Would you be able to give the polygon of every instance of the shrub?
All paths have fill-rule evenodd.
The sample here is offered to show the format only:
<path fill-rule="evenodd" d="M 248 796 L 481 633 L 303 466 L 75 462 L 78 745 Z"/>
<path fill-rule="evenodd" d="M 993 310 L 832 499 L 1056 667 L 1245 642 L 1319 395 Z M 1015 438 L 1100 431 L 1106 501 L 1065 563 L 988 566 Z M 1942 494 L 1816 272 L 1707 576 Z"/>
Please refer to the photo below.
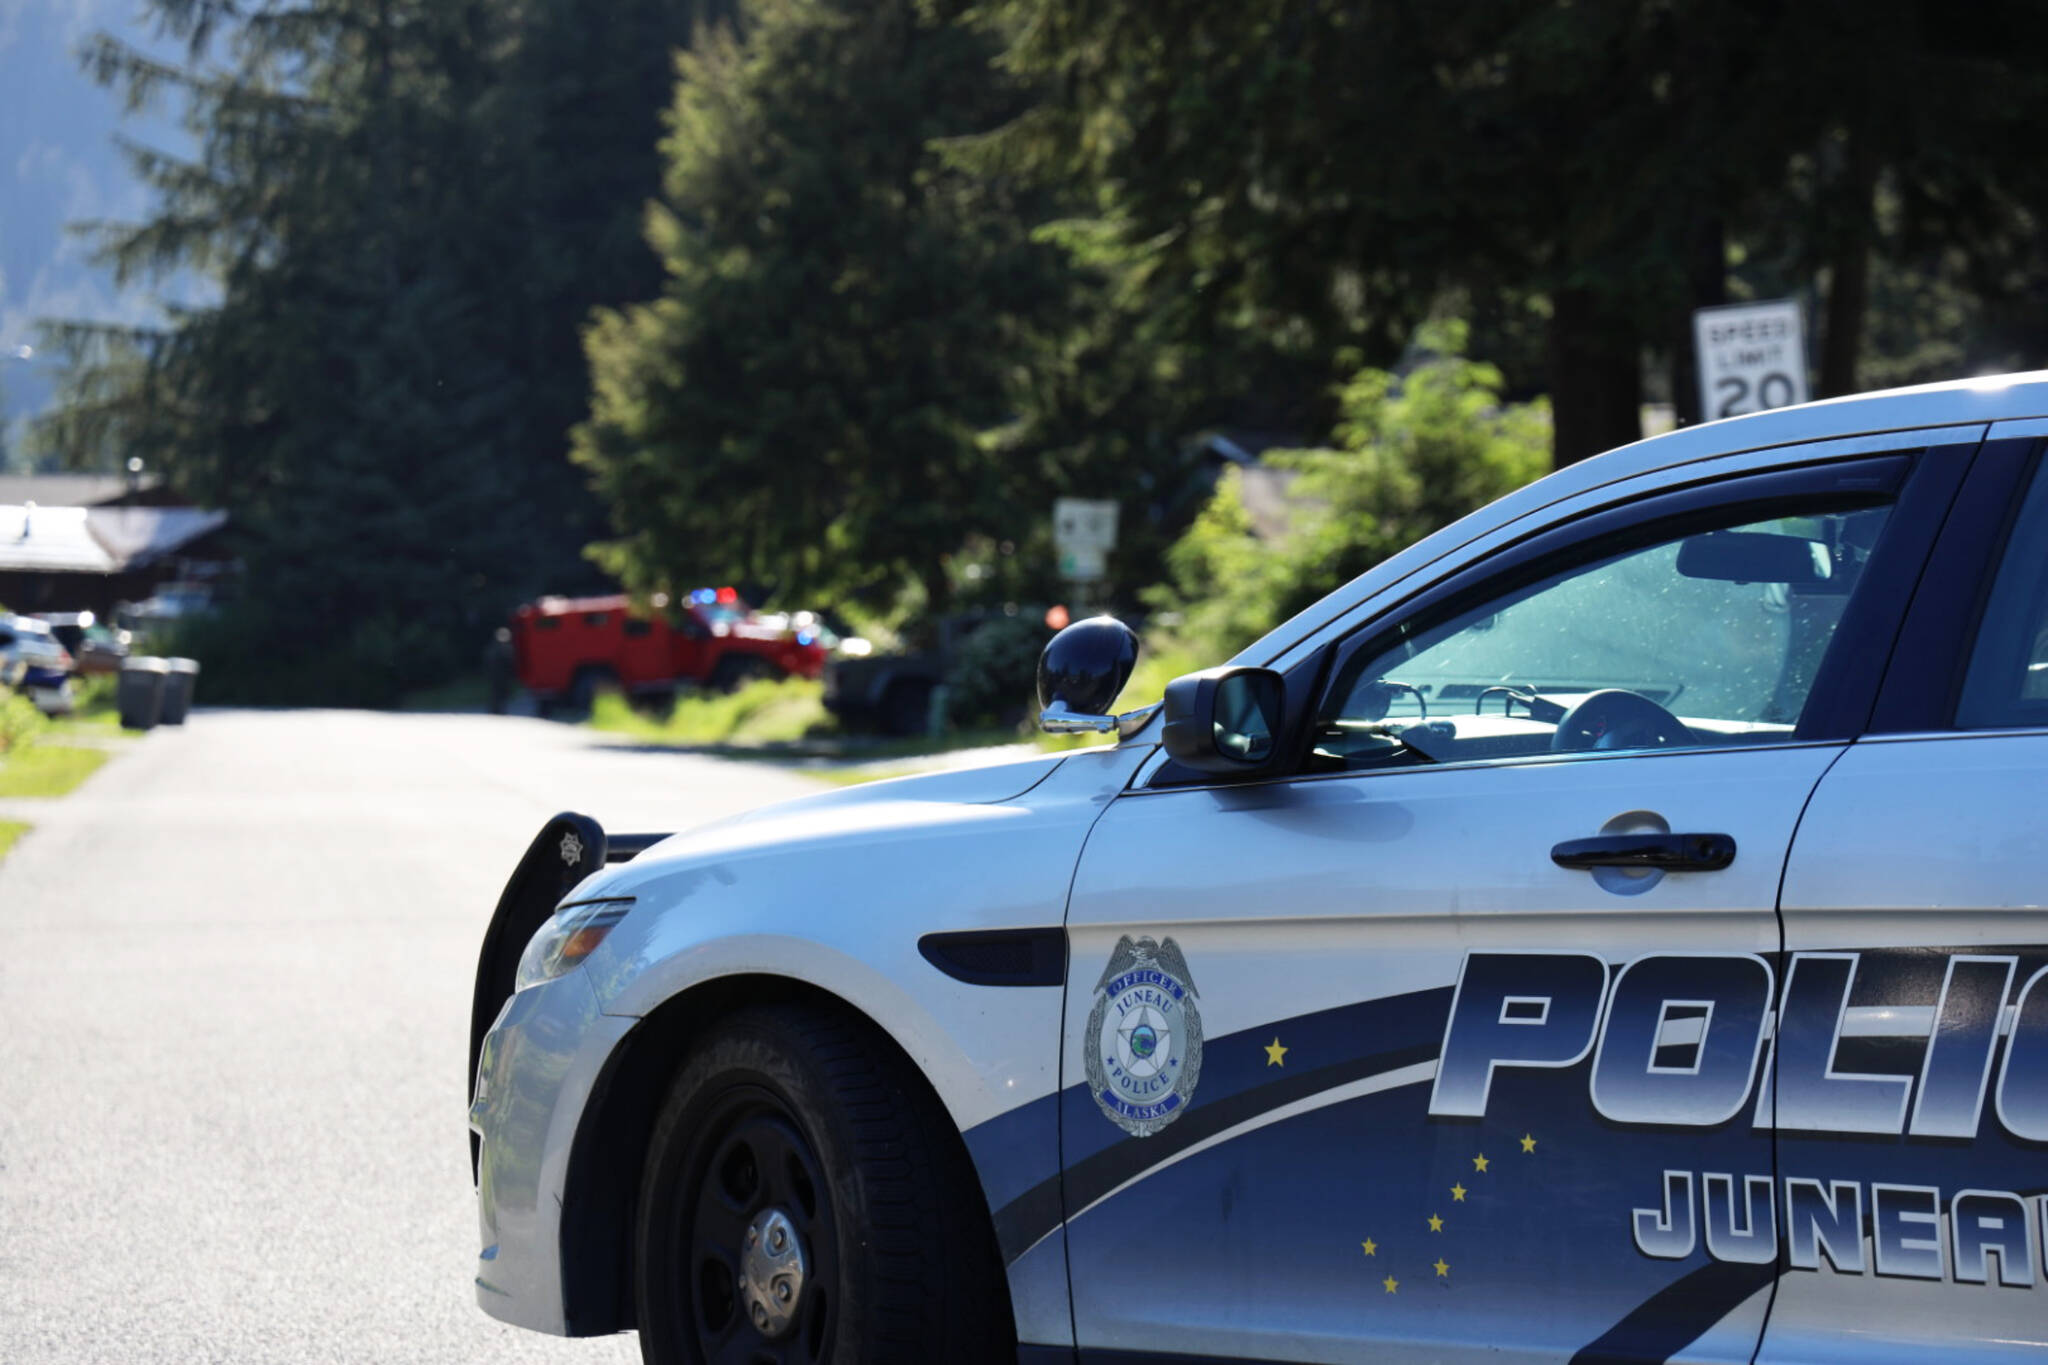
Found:
<path fill-rule="evenodd" d="M 1152 606 L 1179 614 L 1176 638 L 1212 663 L 1230 656 L 1276 625 L 1395 552 L 1546 472 L 1550 445 L 1548 403 L 1504 404 L 1499 397 L 1503 379 L 1495 367 L 1463 358 L 1465 328 L 1457 322 L 1426 327 L 1417 340 L 1433 356 L 1404 376 L 1367 368 L 1343 386 L 1333 448 L 1269 452 L 1267 464 L 1295 475 L 1288 493 L 1292 516 L 1287 531 L 1274 542 L 1260 539 L 1244 506 L 1240 473 L 1231 469 L 1193 525 L 1167 553 L 1171 581 L 1147 594 Z"/>
<path fill-rule="evenodd" d="M 4 687 L 0 687 L 0 756 L 10 754 L 31 743 L 47 728 L 48 722 L 39 710 L 26 698 Z"/>
<path fill-rule="evenodd" d="M 280 615 L 263 604 L 244 601 L 178 623 L 158 645 L 160 653 L 190 656 L 201 663 L 208 699 L 218 704 L 386 707 L 395 705 L 406 693 L 447 680 L 475 658 L 477 650 L 427 619 L 394 611 L 350 621 L 323 623 Z"/>
<path fill-rule="evenodd" d="M 946 674 L 948 722 L 957 729 L 1018 725 L 1034 707 L 1037 661 L 1052 633 L 1036 613 L 996 616 L 982 623 L 955 649 Z"/>

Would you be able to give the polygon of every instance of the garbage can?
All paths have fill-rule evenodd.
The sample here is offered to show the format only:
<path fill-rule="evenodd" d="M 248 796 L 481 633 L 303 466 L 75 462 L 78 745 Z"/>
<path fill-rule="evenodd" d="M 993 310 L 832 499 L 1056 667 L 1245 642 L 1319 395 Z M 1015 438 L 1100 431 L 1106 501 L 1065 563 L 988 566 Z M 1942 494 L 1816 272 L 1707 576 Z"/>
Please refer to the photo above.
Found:
<path fill-rule="evenodd" d="M 129 658 L 123 662 L 118 688 L 117 699 L 120 721 L 123 729 L 148 730 L 158 724 L 162 714 L 168 668 L 165 659 L 145 656 Z"/>
<path fill-rule="evenodd" d="M 193 659 L 173 657 L 163 661 L 166 668 L 160 717 L 160 723 L 166 725 L 184 725 L 192 700 L 200 665 Z"/>

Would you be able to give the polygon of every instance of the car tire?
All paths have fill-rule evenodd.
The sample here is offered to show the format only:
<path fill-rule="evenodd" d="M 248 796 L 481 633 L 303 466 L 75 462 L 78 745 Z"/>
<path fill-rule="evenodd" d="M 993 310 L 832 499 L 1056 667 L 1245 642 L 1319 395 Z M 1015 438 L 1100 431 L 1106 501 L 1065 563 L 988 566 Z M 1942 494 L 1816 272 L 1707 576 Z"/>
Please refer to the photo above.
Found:
<path fill-rule="evenodd" d="M 727 1360 L 864 1365 L 912 1361 L 996 1361 L 1014 1358 L 1016 1340 L 1003 1273 L 980 1191 L 954 1127 L 911 1064 L 865 1022 L 824 1006 L 757 1007 L 731 1016 L 707 1035 L 681 1066 L 650 1137 L 635 1227 L 635 1299 L 643 1359 L 651 1365 L 704 1365 Z"/>

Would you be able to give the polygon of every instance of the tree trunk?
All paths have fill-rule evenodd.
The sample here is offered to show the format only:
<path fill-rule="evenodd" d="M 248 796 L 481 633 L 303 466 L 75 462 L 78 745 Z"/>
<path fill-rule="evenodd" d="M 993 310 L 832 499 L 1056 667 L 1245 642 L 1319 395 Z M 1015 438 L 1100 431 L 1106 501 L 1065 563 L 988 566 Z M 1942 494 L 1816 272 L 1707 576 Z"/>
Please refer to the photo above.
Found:
<path fill-rule="evenodd" d="M 1558 468 L 1640 438 L 1640 382 L 1638 338 L 1631 323 L 1606 309 L 1593 291 L 1577 287 L 1553 293 L 1547 344 L 1550 394 L 1553 413 L 1553 459 Z"/>
<path fill-rule="evenodd" d="M 1703 214 L 1693 225 L 1691 238 L 1686 245 L 1686 304 L 1672 321 L 1671 382 L 1675 416 L 1679 426 L 1693 425 L 1704 419 L 1699 386 L 1693 313 L 1698 309 L 1718 306 L 1726 303 L 1725 228 L 1718 214 Z"/>
<path fill-rule="evenodd" d="M 1869 273 L 1873 231 L 1874 199 L 1878 170 L 1875 158 L 1867 152 L 1868 139 L 1860 139 L 1852 151 L 1843 222 L 1830 266 L 1830 286 L 1827 295 L 1817 398 L 1827 398 L 1860 392 L 1857 365 L 1869 298 Z"/>

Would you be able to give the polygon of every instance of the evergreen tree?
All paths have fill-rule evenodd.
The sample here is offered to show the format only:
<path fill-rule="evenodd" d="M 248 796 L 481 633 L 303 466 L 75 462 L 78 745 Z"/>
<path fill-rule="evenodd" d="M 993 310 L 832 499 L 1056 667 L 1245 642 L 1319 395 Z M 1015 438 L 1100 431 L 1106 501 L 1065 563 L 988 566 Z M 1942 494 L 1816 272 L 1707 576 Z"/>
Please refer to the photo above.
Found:
<path fill-rule="evenodd" d="M 1101 187 L 1098 227 L 1133 255 L 1149 287 L 1142 302 L 1173 336 L 1208 354 L 1225 345 L 1273 354 L 1295 393 L 1319 391 L 1342 348 L 1383 364 L 1429 310 L 1448 305 L 1506 320 L 1539 315 L 1545 338 L 1511 387 L 1550 391 L 1560 463 L 1635 437 L 1645 349 L 1669 353 L 1681 410 L 1692 407 L 1689 316 L 1772 270 L 1731 270 L 1731 260 L 1784 267 L 1795 286 L 1824 285 L 1822 391 L 1853 387 L 1873 253 L 1903 264 L 1941 240 L 1962 244 L 1987 300 L 2018 273 L 2035 278 L 2040 164 L 2027 145 L 2043 105 L 2043 80 L 2027 57 L 2043 35 L 2040 7 L 2012 1 L 1979 8 L 1966 25 L 1924 0 L 1886 0 L 1881 5 L 1523 0 L 1372 0 L 1244 0 L 1105 6 L 1082 0 L 996 0 L 986 11 L 1013 38 L 1008 61 L 1052 92 L 1047 104 L 1000 135 L 1013 162 Z"/>
<path fill-rule="evenodd" d="M 599 314 L 586 339 L 595 383 L 590 420 L 577 432 L 576 453 L 611 508 L 617 535 L 594 553 L 637 590 L 675 592 L 718 577 L 757 581 L 792 599 L 892 598 L 904 580 L 921 584 L 929 610 L 945 610 L 952 592 L 945 559 L 970 536 L 1019 537 L 1044 519 L 1051 493 L 1038 460 L 992 433 L 1014 414 L 1029 350 L 1068 287 L 1056 254 L 1025 235 L 1043 211 L 1004 177 L 967 173 L 935 149 L 936 140 L 983 132 L 1020 108 L 1019 92 L 989 67 L 991 47 L 978 33 L 928 16 L 914 0 L 768 0 L 753 8 L 744 44 L 729 34 L 686 55 L 663 152 L 668 165 L 663 200 L 649 211 L 648 233 L 668 273 L 659 299 Z"/>
<path fill-rule="evenodd" d="M 105 256 L 124 280 L 171 268 L 201 269 L 218 281 L 219 303 L 181 313 L 162 331 L 54 328 L 81 361 L 44 439 L 80 462 L 139 453 L 191 496 L 227 510 L 246 565 L 243 599 L 202 641 L 217 688 L 258 699 L 384 701 L 473 661 L 478 643 L 512 601 L 593 578 L 579 551 L 597 529 L 596 508 L 565 454 L 586 390 L 575 329 L 592 304 L 645 294 L 658 270 L 634 228 L 657 179 L 653 145 L 670 75 L 670 47 L 690 37 L 693 7 L 656 0 L 620 0 L 599 23 L 572 0 L 338 0 L 240 7 L 213 0 L 151 0 L 154 17 L 189 45 L 190 62 L 167 67 L 104 37 L 91 54 L 95 71 L 139 102 L 164 91 L 182 98 L 201 151 L 191 165 L 133 147 L 134 166 L 159 196 L 148 222 L 102 228 Z"/>

